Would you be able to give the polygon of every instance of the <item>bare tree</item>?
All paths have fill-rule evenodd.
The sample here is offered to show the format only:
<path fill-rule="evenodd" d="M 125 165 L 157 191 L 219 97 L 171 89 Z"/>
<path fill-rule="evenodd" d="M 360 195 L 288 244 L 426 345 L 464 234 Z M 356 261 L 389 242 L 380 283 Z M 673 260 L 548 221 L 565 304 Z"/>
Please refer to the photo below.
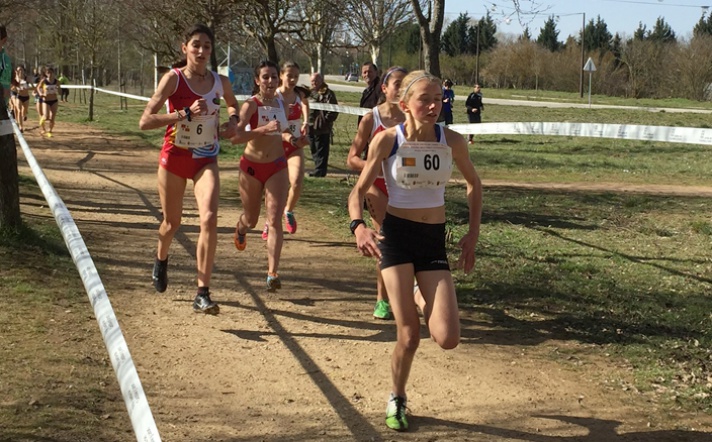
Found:
<path fill-rule="evenodd" d="M 628 97 L 637 98 L 651 96 L 653 90 L 658 77 L 659 60 L 668 59 L 661 54 L 662 46 L 647 40 L 639 40 L 633 39 L 626 42 L 622 48 L 620 56 L 621 61 L 627 73 L 627 82 L 628 88 L 626 93 Z"/>
<path fill-rule="evenodd" d="M 437 76 L 441 73 L 439 56 L 441 44 L 441 36 L 444 18 L 444 12 L 445 0 L 410 0 L 420 28 L 422 47 L 422 53 L 425 70 Z M 511 20 L 512 15 L 516 15 L 522 25 L 526 25 L 531 20 L 524 20 L 523 17 L 533 17 L 542 12 L 549 9 L 549 6 L 543 6 L 541 2 L 536 0 L 511 0 L 514 6 L 514 12 L 502 16 L 504 20 Z"/>
<path fill-rule="evenodd" d="M 287 36 L 288 44 L 293 44 L 309 58 L 312 72 L 323 72 L 324 61 L 328 51 L 332 48 L 343 44 L 334 37 L 342 27 L 340 20 L 334 20 L 334 17 L 344 16 L 345 12 L 342 3 L 326 0 L 307 1 L 295 9 L 298 19 L 302 22 L 302 26 L 294 30 L 295 39 Z"/>
<path fill-rule="evenodd" d="M 442 30 L 444 19 L 444 12 L 445 0 L 410 0 L 419 25 L 422 45 L 422 53 L 425 70 L 439 77 L 441 73 L 439 56 L 440 52 Z M 424 6 L 428 14 L 424 13 Z"/>
<path fill-rule="evenodd" d="M 700 34 L 684 45 L 680 45 L 672 53 L 672 63 L 668 63 L 673 70 L 669 83 L 674 90 L 669 91 L 675 95 L 693 100 L 704 101 L 709 93 L 709 86 L 712 82 L 712 36 Z"/>
<path fill-rule="evenodd" d="M 390 35 L 397 30 L 400 25 L 410 20 L 411 8 L 409 0 L 346 0 L 344 3 L 346 10 L 343 16 L 350 29 L 358 39 L 368 46 L 372 63 L 380 64 L 380 56 L 381 46 Z"/>
<path fill-rule="evenodd" d="M 244 31 L 258 42 L 265 52 L 269 60 L 279 63 L 279 56 L 277 50 L 277 36 L 282 35 L 288 35 L 297 32 L 303 25 L 296 12 L 301 0 L 252 0 L 248 2 L 240 2 L 244 9 Z"/>

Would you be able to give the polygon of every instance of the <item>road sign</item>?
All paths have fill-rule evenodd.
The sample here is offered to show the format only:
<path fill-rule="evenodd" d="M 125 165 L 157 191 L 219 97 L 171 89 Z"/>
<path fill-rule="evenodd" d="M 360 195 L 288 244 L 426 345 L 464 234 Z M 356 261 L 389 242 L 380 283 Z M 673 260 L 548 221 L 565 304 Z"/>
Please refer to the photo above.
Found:
<path fill-rule="evenodd" d="M 591 57 L 589 57 L 583 68 L 583 71 L 586 72 L 594 72 L 596 71 L 596 67 Z"/>

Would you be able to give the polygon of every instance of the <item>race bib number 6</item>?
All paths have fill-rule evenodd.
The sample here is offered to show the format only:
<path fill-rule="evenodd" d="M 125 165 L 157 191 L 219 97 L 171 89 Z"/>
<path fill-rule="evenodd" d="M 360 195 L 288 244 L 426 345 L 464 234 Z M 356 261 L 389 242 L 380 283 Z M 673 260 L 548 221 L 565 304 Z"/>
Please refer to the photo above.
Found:
<path fill-rule="evenodd" d="M 395 171 L 396 184 L 400 187 L 408 189 L 413 188 L 438 188 L 444 185 L 450 178 L 452 170 L 452 152 L 449 146 L 435 142 L 404 142 L 396 152 Z"/>
<path fill-rule="evenodd" d="M 177 123 L 178 125 L 174 145 L 185 148 L 199 148 L 213 145 L 217 139 L 216 124 L 216 115 L 211 115 L 203 116 L 197 115 L 193 115 L 191 121 L 184 120 Z"/>

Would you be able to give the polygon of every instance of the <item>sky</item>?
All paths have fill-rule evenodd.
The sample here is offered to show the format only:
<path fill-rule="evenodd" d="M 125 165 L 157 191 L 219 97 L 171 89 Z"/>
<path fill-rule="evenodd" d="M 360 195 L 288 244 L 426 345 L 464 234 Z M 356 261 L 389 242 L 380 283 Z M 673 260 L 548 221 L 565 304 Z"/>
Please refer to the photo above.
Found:
<path fill-rule="evenodd" d="M 692 34 L 693 29 L 704 11 L 708 17 L 712 10 L 712 0 L 533 0 L 520 0 L 523 9 L 531 11 L 533 3 L 537 5 L 536 9 L 540 11 L 537 15 L 521 15 L 521 21 L 528 24 L 532 37 L 536 38 L 549 16 L 558 16 L 557 26 L 560 41 L 565 41 L 568 35 L 579 36 L 584 12 L 586 23 L 600 15 L 601 19 L 606 23 L 609 31 L 614 36 L 616 32 L 631 37 L 640 23 L 647 26 L 648 31 L 653 29 L 658 17 L 662 16 L 678 37 L 689 38 Z M 514 11 L 514 0 L 445 0 L 445 22 L 455 20 L 461 13 L 467 12 L 470 17 L 477 19 L 485 15 L 488 9 L 493 19 L 498 21 L 498 31 L 519 36 L 524 29 L 516 15 L 512 15 Z"/>

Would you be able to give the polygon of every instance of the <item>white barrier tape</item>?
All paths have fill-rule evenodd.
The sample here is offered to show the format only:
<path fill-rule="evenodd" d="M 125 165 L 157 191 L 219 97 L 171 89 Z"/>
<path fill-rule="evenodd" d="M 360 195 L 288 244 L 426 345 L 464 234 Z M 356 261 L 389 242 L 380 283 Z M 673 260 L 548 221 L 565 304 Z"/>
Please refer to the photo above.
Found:
<path fill-rule="evenodd" d="M 96 91 L 103 92 L 109 94 L 140 100 L 145 101 L 150 101 L 150 98 L 141 96 L 118 92 L 113 91 L 101 88 L 95 88 Z"/>
<path fill-rule="evenodd" d="M 370 109 L 362 108 L 358 107 L 337 105 L 325 103 L 314 103 L 310 102 L 310 108 L 312 109 L 333 111 L 356 115 L 364 115 L 370 111 Z M 141 96 L 117 92 L 101 88 L 95 88 L 95 90 L 105 93 L 149 102 L 150 98 Z M 236 98 L 239 101 L 244 101 L 251 97 L 250 95 L 237 95 Z M 89 86 L 79 86 L 82 88 L 89 88 Z"/>
<path fill-rule="evenodd" d="M 571 136 L 620 139 L 695 144 L 712 145 L 712 129 L 681 127 L 633 125 L 626 124 L 572 123 L 544 122 L 518 122 L 510 123 L 453 124 L 447 127 L 462 134 L 489 135 L 540 135 Z"/>
<path fill-rule="evenodd" d="M 19 131 L 19 127 L 12 120 L 12 124 L 25 156 L 53 214 L 83 282 L 119 383 L 134 431 L 138 442 L 161 442 L 155 422 L 127 345 L 102 282 L 81 235 L 69 211 L 44 174 L 25 139 Z"/>
<path fill-rule="evenodd" d="M 364 108 L 349 106 L 336 105 L 325 103 L 317 103 L 309 102 L 310 109 L 324 110 L 331 111 L 337 111 L 337 112 L 355 115 L 365 115 L 372 110 L 369 108 Z"/>
<path fill-rule="evenodd" d="M 506 122 L 502 123 L 454 124 L 447 127 L 462 134 L 487 135 L 544 135 L 588 137 L 668 142 L 690 144 L 712 145 L 712 129 L 682 127 L 589 123 L 533 122 Z M 326 110 L 355 115 L 365 115 L 371 109 L 322 103 L 310 103 L 310 109 Z M 97 90 L 107 93 L 146 101 L 150 98 L 122 93 L 97 88 Z M 251 96 L 240 95 L 235 98 L 243 101 Z M 90 86 L 80 86 L 86 88 Z"/>
<path fill-rule="evenodd" d="M 13 133 L 14 131 L 13 125 L 11 119 L 6 119 L 8 120 L 0 120 L 0 136 L 9 135 Z"/>
<path fill-rule="evenodd" d="M 309 101 L 309 105 L 310 109 L 334 111 L 347 114 L 358 115 L 364 115 L 372 110 L 369 108 L 364 108 L 349 106 L 337 105 L 326 103 L 318 103 Z M 240 101 L 244 101 L 251 97 L 251 95 L 237 95 L 236 98 Z"/>

